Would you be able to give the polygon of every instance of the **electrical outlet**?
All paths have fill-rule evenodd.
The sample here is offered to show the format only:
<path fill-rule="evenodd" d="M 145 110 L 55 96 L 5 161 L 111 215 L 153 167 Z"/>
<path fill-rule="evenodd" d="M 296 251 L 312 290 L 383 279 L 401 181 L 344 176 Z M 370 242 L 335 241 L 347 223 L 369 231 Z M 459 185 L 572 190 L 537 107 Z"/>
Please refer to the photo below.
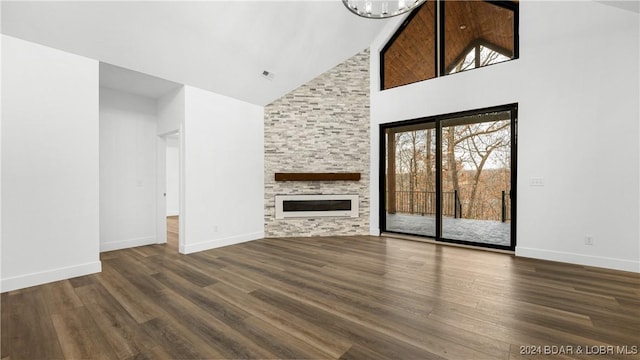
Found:
<path fill-rule="evenodd" d="M 537 186 L 539 187 L 544 186 L 544 178 L 540 177 L 530 178 L 530 186 Z"/>
<path fill-rule="evenodd" d="M 214 225 L 213 227 L 213 231 L 216 232 L 218 232 L 218 225 Z"/>
<path fill-rule="evenodd" d="M 594 237 L 591 235 L 586 235 L 585 238 L 585 245 L 594 245 Z"/>

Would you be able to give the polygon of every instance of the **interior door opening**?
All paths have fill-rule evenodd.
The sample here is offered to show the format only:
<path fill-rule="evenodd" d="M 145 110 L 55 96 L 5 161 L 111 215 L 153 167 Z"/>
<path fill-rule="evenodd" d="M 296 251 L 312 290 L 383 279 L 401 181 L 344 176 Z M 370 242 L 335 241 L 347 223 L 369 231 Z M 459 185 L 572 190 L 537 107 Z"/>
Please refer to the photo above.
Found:
<path fill-rule="evenodd" d="M 156 204 L 157 209 L 156 216 L 156 234 L 158 244 L 167 244 L 167 250 L 174 252 L 182 252 L 184 248 L 184 224 L 185 220 L 183 194 L 184 194 L 183 185 L 182 149 L 180 132 L 178 130 L 158 136 L 157 139 L 157 186 L 158 192 Z"/>
<path fill-rule="evenodd" d="M 381 198 L 384 203 L 381 207 L 380 222 L 382 231 L 427 237 L 440 241 L 510 250 L 515 249 L 515 204 L 517 104 L 502 106 L 381 125 L 381 167 L 385 173 L 381 180 Z"/>
<path fill-rule="evenodd" d="M 176 132 L 165 137 L 166 141 L 165 155 L 166 165 L 165 169 L 166 175 L 166 194 L 165 198 L 166 206 L 166 218 L 167 246 L 173 251 L 178 252 L 180 239 L 179 234 L 180 200 L 180 133 Z"/>

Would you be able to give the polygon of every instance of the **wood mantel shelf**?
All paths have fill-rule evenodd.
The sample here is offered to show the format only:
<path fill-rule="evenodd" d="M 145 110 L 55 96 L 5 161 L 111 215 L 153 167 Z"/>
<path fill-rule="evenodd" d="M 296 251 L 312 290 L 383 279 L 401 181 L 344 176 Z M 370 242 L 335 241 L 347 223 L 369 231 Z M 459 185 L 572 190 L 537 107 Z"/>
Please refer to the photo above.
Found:
<path fill-rule="evenodd" d="M 275 181 L 358 181 L 362 178 L 360 173 L 275 173 Z"/>

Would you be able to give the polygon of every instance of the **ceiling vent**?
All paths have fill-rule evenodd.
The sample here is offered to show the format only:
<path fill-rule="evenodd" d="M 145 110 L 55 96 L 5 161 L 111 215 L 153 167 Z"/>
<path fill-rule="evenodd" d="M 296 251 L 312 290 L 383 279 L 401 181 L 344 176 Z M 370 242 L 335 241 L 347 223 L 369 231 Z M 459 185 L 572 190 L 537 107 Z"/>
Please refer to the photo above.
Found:
<path fill-rule="evenodd" d="M 272 80 L 274 78 L 274 74 L 273 73 L 266 70 L 263 70 L 261 76 L 269 80 Z"/>

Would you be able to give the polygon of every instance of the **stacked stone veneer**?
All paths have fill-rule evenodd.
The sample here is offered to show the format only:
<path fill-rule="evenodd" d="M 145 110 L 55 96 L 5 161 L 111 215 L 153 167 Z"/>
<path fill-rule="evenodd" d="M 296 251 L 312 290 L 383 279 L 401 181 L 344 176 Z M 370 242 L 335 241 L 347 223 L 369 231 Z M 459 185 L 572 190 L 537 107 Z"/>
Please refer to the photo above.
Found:
<path fill-rule="evenodd" d="M 365 50 L 276 101 L 265 106 L 265 235 L 271 237 L 342 235 L 361 235 L 369 233 L 369 213 L 370 205 L 369 190 L 370 128 L 369 89 L 369 51 Z M 359 194 L 359 218 L 326 217 L 276 220 L 275 215 L 275 194 Z M 276 182 L 273 174 L 277 172 L 361 172 L 361 181 L 348 181 Z"/>

